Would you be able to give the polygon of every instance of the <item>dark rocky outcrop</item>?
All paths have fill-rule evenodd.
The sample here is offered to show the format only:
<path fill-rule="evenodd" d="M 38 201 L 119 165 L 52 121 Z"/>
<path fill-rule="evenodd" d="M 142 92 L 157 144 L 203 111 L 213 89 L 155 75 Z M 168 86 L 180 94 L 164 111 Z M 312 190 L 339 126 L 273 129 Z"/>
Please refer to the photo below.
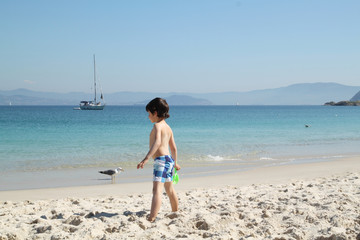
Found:
<path fill-rule="evenodd" d="M 333 102 L 328 102 L 323 105 L 332 106 L 360 106 L 360 101 L 345 101 L 335 102 L 331 101 Z"/>

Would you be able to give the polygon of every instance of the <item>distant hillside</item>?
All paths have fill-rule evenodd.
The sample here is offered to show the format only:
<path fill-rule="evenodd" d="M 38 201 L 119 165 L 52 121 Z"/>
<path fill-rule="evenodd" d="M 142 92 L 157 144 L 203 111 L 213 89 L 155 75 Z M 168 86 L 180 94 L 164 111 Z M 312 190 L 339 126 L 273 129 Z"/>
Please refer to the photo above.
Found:
<path fill-rule="evenodd" d="M 184 95 L 172 95 L 166 99 L 168 103 L 168 104 L 173 105 L 212 105 L 212 104 L 209 100 L 198 98 L 196 98 Z"/>
<path fill-rule="evenodd" d="M 184 95 L 173 95 L 166 97 L 166 100 L 169 105 L 176 105 L 180 106 L 185 105 L 212 105 L 212 103 L 206 99 L 196 98 Z M 145 105 L 152 99 L 148 99 L 146 100 L 135 104 L 140 105 Z"/>
<path fill-rule="evenodd" d="M 355 101 L 360 101 L 360 91 L 356 93 L 350 100 L 350 101 L 354 102 Z"/>
<path fill-rule="evenodd" d="M 355 98 L 359 94 L 360 86 L 348 86 L 335 83 L 304 83 L 300 84 L 296 84 L 285 87 L 244 92 L 199 93 L 160 93 L 138 92 L 126 92 L 104 93 L 105 100 L 108 105 L 124 105 L 145 104 L 150 100 L 156 97 L 161 97 L 166 98 L 170 105 L 233 105 L 237 104 L 242 105 L 322 105 L 326 102 L 332 101 L 336 102 L 350 99 L 351 97 Z M 0 91 L 0 105 L 9 105 L 9 101 L 14 105 L 78 105 L 81 100 L 90 100 L 93 98 L 92 94 L 82 93 L 76 92 L 70 93 L 37 92 L 24 89 L 19 89 L 10 91 Z"/>
<path fill-rule="evenodd" d="M 13 105 L 76 105 L 82 100 L 87 99 L 91 99 L 94 97 L 90 94 L 82 93 L 79 92 L 67 93 L 43 92 L 33 91 L 26 89 L 15 89 L 17 90 L 5 91 L 0 91 L 0 105 L 9 105 L 9 101 Z"/>
<path fill-rule="evenodd" d="M 81 100 L 93 100 L 93 94 L 77 93 L 66 93 L 68 94 L 60 93 L 37 92 L 24 89 L 18 89 L 13 91 L 0 91 L 0 105 L 73 105 L 78 105 Z M 172 105 L 212 105 L 213 103 L 206 99 L 198 98 L 185 95 L 176 95 L 148 93 L 137 93 L 125 92 L 123 93 L 119 93 L 109 94 L 108 98 L 105 97 L 106 103 L 110 105 L 145 105 L 152 99 L 156 97 L 165 97 L 168 103 Z"/>
<path fill-rule="evenodd" d="M 322 105 L 326 102 L 333 101 L 340 101 L 350 99 L 354 94 L 360 90 L 360 86 L 348 86 L 335 83 L 304 83 L 300 84 L 296 84 L 285 87 L 270 89 L 258 90 L 246 92 L 211 93 L 207 94 L 190 94 L 190 96 L 199 97 L 211 100 L 214 103 L 220 105 L 236 104 L 245 105 Z"/>

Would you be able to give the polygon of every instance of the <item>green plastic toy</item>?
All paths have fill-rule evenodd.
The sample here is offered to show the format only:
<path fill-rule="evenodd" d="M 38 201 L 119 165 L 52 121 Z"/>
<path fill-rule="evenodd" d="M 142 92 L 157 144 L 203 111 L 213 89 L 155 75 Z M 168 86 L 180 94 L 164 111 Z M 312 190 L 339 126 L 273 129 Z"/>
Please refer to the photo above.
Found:
<path fill-rule="evenodd" d="M 178 176 L 176 168 L 174 168 L 174 169 L 173 184 L 177 184 L 179 180 L 179 176 Z"/>

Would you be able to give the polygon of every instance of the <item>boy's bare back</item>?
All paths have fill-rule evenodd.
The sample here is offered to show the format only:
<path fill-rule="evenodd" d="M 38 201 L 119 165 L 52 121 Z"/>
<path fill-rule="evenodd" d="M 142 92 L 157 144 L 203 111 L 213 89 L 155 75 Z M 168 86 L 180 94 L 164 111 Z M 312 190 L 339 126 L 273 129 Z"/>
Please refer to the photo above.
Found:
<path fill-rule="evenodd" d="M 169 146 L 174 142 L 173 137 L 173 133 L 169 125 L 163 120 L 159 122 L 154 124 L 153 128 L 150 134 L 150 139 L 149 143 L 150 147 L 153 146 L 153 145 L 155 141 L 159 141 L 159 147 L 155 153 L 155 154 L 151 157 L 155 159 L 157 157 L 166 155 L 170 155 L 169 150 Z"/>

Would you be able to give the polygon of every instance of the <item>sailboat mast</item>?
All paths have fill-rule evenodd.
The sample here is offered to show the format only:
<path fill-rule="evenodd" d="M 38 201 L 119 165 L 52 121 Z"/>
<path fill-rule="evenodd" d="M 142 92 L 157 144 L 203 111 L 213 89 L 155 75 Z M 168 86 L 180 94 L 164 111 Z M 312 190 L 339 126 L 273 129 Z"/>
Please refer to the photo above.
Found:
<path fill-rule="evenodd" d="M 94 61 L 94 92 L 95 94 L 94 99 L 94 103 L 97 104 L 96 99 L 96 69 L 95 58 L 95 54 L 93 55 Z"/>

